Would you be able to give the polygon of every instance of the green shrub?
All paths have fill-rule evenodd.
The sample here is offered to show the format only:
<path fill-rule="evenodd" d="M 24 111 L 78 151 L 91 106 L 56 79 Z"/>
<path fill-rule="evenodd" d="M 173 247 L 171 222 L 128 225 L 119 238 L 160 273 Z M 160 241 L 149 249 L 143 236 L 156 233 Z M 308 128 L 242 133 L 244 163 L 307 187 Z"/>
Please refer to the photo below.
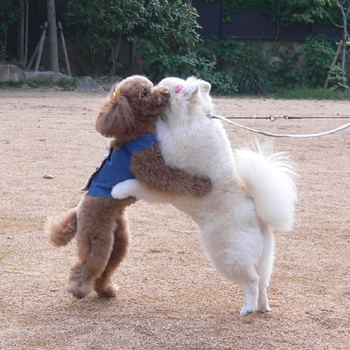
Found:
<path fill-rule="evenodd" d="M 110 72 L 110 66 L 108 60 L 111 54 L 116 55 L 122 35 L 130 35 L 136 26 L 143 23 L 144 8 L 143 1 L 133 0 L 70 0 L 68 8 L 67 19 L 70 31 L 78 43 L 82 52 L 86 54 L 89 59 L 90 69 L 95 75 L 102 75 Z"/>
<path fill-rule="evenodd" d="M 339 90 L 344 91 L 348 91 L 349 89 L 348 83 L 343 71 L 339 65 L 334 65 L 330 70 L 330 75 L 331 73 L 329 80 L 331 85 L 332 85 L 329 90 L 334 91 Z"/>
<path fill-rule="evenodd" d="M 324 36 L 309 36 L 302 46 L 300 53 L 293 53 L 292 44 L 284 43 L 282 44 L 288 48 L 284 54 L 280 53 L 280 61 L 271 66 L 270 73 L 270 78 L 275 90 L 280 87 L 291 89 L 298 89 L 302 87 L 313 88 L 323 87 L 334 55 L 334 44 L 326 41 Z M 303 55 L 306 63 L 303 67 L 297 68 L 298 55 Z"/>
<path fill-rule="evenodd" d="M 304 82 L 307 87 L 316 87 L 323 86 L 325 82 L 327 76 L 334 56 L 334 44 L 326 41 L 324 36 L 309 36 L 303 45 L 301 52 L 305 57 L 307 64 L 304 68 L 302 72 L 304 76 Z"/>
<path fill-rule="evenodd" d="M 242 73 L 238 74 L 235 81 L 237 82 L 237 92 L 252 94 L 252 93 L 265 94 L 269 91 L 267 78 L 265 74 L 257 72 L 250 72 L 249 71 Z"/>
<path fill-rule="evenodd" d="M 7 58 L 6 49 L 8 37 L 7 36 L 9 27 L 18 21 L 21 15 L 21 10 L 17 1 L 13 0 L 2 0 L 0 3 L 0 62 L 4 62 Z"/>
<path fill-rule="evenodd" d="M 268 92 L 269 88 L 269 84 L 267 72 L 269 58 L 268 51 L 263 49 L 263 43 L 259 41 L 248 41 L 244 44 L 239 44 L 234 37 L 230 37 L 214 45 L 218 64 L 230 79 L 237 92 L 244 93 L 254 93 L 263 94 Z"/>
<path fill-rule="evenodd" d="M 212 87 L 212 91 L 214 95 L 228 96 L 232 95 L 237 92 L 237 84 L 232 73 L 230 72 L 223 72 L 221 71 L 217 72 L 211 71 L 205 72 L 207 71 L 201 70 L 196 76 L 205 80 L 211 83 Z"/>
<path fill-rule="evenodd" d="M 145 33 L 141 36 L 132 39 L 142 55 L 143 59 L 148 65 L 148 74 L 151 79 L 157 82 L 166 76 L 173 76 L 186 77 L 192 74 L 199 66 L 208 63 L 202 58 L 197 56 L 194 51 L 197 44 L 201 39 L 197 31 L 199 27 L 197 20 L 198 15 L 196 9 L 184 4 L 182 0 L 176 0 L 172 1 L 164 0 L 151 0 L 149 4 L 146 8 L 145 19 Z"/>
<path fill-rule="evenodd" d="M 265 43 L 258 41 L 247 41 L 244 43 L 239 43 L 233 36 L 222 40 L 210 38 L 205 42 L 206 51 L 199 51 L 207 59 L 215 59 L 215 65 L 210 73 L 206 75 L 210 82 L 210 74 L 213 81 L 219 81 L 224 77 L 229 77 L 228 81 L 232 80 L 232 86 L 235 86 L 239 93 L 251 93 L 264 94 L 275 91 L 280 88 L 295 89 L 299 89 L 303 87 L 311 87 L 315 88 L 323 86 L 334 54 L 334 44 L 326 41 L 323 36 L 311 36 L 303 44 L 301 52 L 296 53 L 293 44 L 289 42 L 284 42 L 276 43 L 268 48 L 265 47 Z M 344 79 L 341 79 L 340 75 L 336 73 L 334 67 L 331 83 L 335 84 L 335 88 L 346 88 Z M 225 80 L 218 84 L 215 84 L 215 88 L 219 89 L 219 85 L 222 85 L 222 91 L 234 90 L 225 88 L 227 81 Z M 300 55 L 304 56 L 306 63 L 303 67 L 298 67 L 298 60 Z M 213 77 L 220 72 L 226 73 L 217 77 Z M 272 56 L 278 60 L 271 61 Z"/>

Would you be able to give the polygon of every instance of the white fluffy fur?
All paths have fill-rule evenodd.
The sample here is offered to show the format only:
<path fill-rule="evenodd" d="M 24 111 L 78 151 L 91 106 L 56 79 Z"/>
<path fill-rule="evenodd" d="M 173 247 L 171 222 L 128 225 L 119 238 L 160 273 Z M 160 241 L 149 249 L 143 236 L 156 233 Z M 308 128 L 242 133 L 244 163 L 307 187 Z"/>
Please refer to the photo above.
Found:
<path fill-rule="evenodd" d="M 157 135 L 162 153 L 167 165 L 182 168 L 194 175 L 206 176 L 211 179 L 213 188 L 205 197 L 179 196 L 172 196 L 148 189 L 136 180 L 128 180 L 115 186 L 111 193 L 114 198 L 124 198 L 130 196 L 150 201 L 169 202 L 192 217 L 202 230 L 202 245 L 216 270 L 229 280 L 239 284 L 243 289 L 245 297 L 241 315 L 246 315 L 252 312 L 265 312 L 270 310 L 266 293 L 272 271 L 274 244 L 272 227 L 281 230 L 291 230 L 294 214 L 294 203 L 296 199 L 295 185 L 292 179 L 293 169 L 285 157 L 280 153 L 266 155 L 266 150 L 259 147 L 256 152 L 248 149 L 239 150 L 232 152 L 229 140 L 220 121 L 207 117 L 212 114 L 213 105 L 209 93 L 211 87 L 209 83 L 191 77 L 185 81 L 177 78 L 165 78 L 160 84 L 168 87 L 171 95 L 169 106 L 158 121 L 157 128 Z M 180 92 L 176 93 L 177 86 L 184 86 Z"/>
<path fill-rule="evenodd" d="M 294 204 L 297 198 L 295 184 L 293 180 L 295 173 L 293 167 L 284 153 L 273 153 L 271 144 L 266 144 L 262 149 L 258 143 L 255 152 L 247 148 L 236 150 L 234 154 L 238 174 L 246 184 L 248 192 L 255 201 L 258 218 L 280 231 L 288 231 L 292 230 L 295 209 Z"/>

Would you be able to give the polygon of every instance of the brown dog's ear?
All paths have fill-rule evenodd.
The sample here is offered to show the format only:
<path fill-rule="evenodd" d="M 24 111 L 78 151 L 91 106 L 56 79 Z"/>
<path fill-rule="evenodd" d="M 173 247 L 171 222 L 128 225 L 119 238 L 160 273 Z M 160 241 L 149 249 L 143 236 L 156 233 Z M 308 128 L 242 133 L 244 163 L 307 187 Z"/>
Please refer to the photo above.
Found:
<path fill-rule="evenodd" d="M 119 93 L 118 95 L 112 93 L 110 97 L 107 101 L 103 106 L 96 121 L 96 130 L 104 136 L 109 137 L 114 137 L 123 138 L 123 136 L 127 135 L 133 124 L 134 123 L 132 110 L 127 98 Z"/>

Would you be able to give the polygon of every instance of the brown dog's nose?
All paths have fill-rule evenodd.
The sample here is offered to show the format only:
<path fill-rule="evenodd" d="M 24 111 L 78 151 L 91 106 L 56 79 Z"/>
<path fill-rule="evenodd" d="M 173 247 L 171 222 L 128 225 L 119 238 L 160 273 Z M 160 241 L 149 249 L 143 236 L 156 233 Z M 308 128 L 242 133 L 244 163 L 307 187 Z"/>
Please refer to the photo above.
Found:
<path fill-rule="evenodd" d="M 169 91 L 165 91 L 164 93 L 163 91 L 163 96 L 167 98 L 170 96 L 170 95 Z"/>

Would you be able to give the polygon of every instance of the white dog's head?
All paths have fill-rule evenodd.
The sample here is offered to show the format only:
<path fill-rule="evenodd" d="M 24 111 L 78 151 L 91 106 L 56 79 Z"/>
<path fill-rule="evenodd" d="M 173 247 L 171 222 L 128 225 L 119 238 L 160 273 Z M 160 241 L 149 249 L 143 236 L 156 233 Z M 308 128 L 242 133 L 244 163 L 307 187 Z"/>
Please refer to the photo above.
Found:
<path fill-rule="evenodd" d="M 159 84 L 161 86 L 165 86 L 169 89 L 170 97 L 166 108 L 162 115 L 166 119 L 170 114 L 176 117 L 178 122 L 187 122 L 193 119 L 211 115 L 213 110 L 213 104 L 209 93 L 210 93 L 211 86 L 208 82 L 192 77 L 185 80 L 173 77 L 169 77 L 162 80 Z"/>

